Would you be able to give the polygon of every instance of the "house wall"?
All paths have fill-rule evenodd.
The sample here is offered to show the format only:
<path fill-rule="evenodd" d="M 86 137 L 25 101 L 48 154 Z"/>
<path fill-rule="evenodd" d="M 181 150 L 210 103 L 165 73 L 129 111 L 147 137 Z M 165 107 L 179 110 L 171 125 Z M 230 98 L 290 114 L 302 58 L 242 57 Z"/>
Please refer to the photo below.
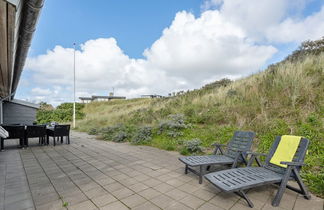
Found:
<path fill-rule="evenodd" d="M 3 107 L 2 104 L 3 106 L 3 102 L 1 99 L 0 101 L 0 124 L 3 124 Z"/>
<path fill-rule="evenodd" d="M 3 124 L 32 124 L 36 119 L 36 113 L 37 109 L 33 107 L 29 107 L 24 105 L 8 102 L 4 102 L 3 105 Z"/>

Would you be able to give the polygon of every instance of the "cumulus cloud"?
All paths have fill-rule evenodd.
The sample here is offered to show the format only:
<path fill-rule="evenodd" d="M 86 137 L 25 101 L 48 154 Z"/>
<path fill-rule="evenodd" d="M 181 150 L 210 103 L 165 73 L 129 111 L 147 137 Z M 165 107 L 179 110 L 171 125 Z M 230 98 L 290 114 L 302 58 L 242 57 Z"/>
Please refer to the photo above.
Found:
<path fill-rule="evenodd" d="M 148 49 L 143 50 L 144 59 L 136 59 L 128 57 L 119 46 L 115 38 L 100 38 L 88 41 L 80 45 L 80 49 L 76 51 L 77 91 L 77 96 L 85 96 L 93 94 L 107 94 L 114 87 L 118 94 L 130 97 L 136 97 L 142 94 L 166 94 L 173 91 L 197 88 L 207 82 L 226 77 L 234 79 L 258 71 L 277 51 L 275 43 L 295 42 L 306 39 L 322 37 L 324 30 L 324 9 L 304 18 L 289 17 L 292 8 L 301 9 L 300 4 L 292 6 L 291 1 L 285 0 L 248 0 L 208 0 L 201 6 L 205 9 L 198 18 L 191 13 L 183 11 L 177 13 L 170 26 L 164 29 L 162 35 Z M 73 48 L 64 48 L 59 45 L 45 54 L 27 59 L 26 67 L 32 75 L 32 79 L 38 88 L 31 89 L 34 95 L 43 96 L 45 91 L 52 92 L 45 99 L 55 103 L 59 101 L 67 101 L 72 99 L 73 63 Z"/>
<path fill-rule="evenodd" d="M 268 28 L 265 35 L 269 41 L 282 43 L 293 42 L 300 42 L 308 39 L 312 39 L 312 40 L 321 38 L 324 34 L 324 7 L 323 5 L 320 11 L 312 15 L 305 18 L 288 18 L 281 22 L 280 24 L 272 26 Z"/>
<path fill-rule="evenodd" d="M 179 12 L 170 27 L 164 30 L 161 38 L 154 43 L 151 48 L 146 50 L 144 54 L 149 62 L 165 72 L 170 76 L 180 77 L 197 85 L 203 80 L 210 77 L 222 77 L 226 75 L 238 76 L 250 73 L 256 70 L 277 51 L 274 47 L 265 45 L 258 45 L 251 41 L 247 40 L 247 36 L 241 28 L 227 21 L 223 17 L 218 11 L 207 11 L 202 14 L 200 18 L 195 18 L 193 14 L 186 12 Z"/>

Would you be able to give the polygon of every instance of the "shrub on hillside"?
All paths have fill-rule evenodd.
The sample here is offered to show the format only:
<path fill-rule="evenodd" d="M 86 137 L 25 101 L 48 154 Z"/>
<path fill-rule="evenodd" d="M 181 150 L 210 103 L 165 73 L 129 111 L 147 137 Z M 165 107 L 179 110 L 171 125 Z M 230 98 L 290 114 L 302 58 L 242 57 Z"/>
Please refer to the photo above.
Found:
<path fill-rule="evenodd" d="M 39 109 L 36 114 L 36 117 L 37 123 L 42 124 L 53 122 L 53 121 L 58 122 L 68 122 L 72 121 L 73 115 L 73 103 L 64 103 L 56 107 L 56 109 L 51 110 L 47 108 L 48 109 Z M 85 115 L 82 111 L 83 107 L 84 109 L 84 104 L 76 103 L 76 119 L 83 119 L 84 115 Z M 47 105 L 46 103 L 46 107 L 49 107 L 48 103 Z M 44 103 L 42 106 L 44 107 Z"/>
<path fill-rule="evenodd" d="M 125 126 L 122 124 L 117 124 L 119 125 L 104 127 L 106 128 L 101 129 L 101 130 L 100 134 L 101 133 L 104 140 L 112 141 L 116 136 L 119 132 L 125 131 Z"/>
<path fill-rule="evenodd" d="M 135 144 L 142 144 L 150 142 L 152 139 L 152 127 L 148 126 L 145 126 L 139 129 L 138 130 L 134 135 L 132 139 L 132 143 Z"/>
<path fill-rule="evenodd" d="M 200 153 L 202 152 L 202 148 L 201 144 L 202 144 L 201 140 L 197 138 L 191 140 L 187 140 L 183 141 L 184 147 L 182 149 L 181 154 L 186 155 L 192 153 Z"/>
<path fill-rule="evenodd" d="M 203 89 L 214 89 L 222 87 L 225 87 L 232 83 L 233 81 L 229 79 L 225 78 L 220 80 L 204 85 L 206 86 L 203 86 Z"/>
<path fill-rule="evenodd" d="M 300 45 L 298 49 L 294 51 L 291 55 L 288 56 L 285 60 L 291 61 L 295 61 L 299 59 L 301 59 L 309 55 L 319 55 L 319 54 L 324 52 L 324 35 L 321 39 L 317 40 L 311 40 L 305 41 Z"/>
<path fill-rule="evenodd" d="M 99 130 L 95 128 L 91 128 L 88 132 L 89 135 L 97 135 L 99 132 Z"/>
<path fill-rule="evenodd" d="M 159 132 L 160 134 L 164 131 L 177 131 L 190 127 L 190 125 L 185 123 L 185 118 L 183 114 L 173 114 L 168 116 L 168 119 L 161 122 L 160 123 L 158 127 Z"/>
<path fill-rule="evenodd" d="M 167 134 L 169 137 L 176 138 L 180 136 L 183 136 L 184 135 L 183 132 L 179 131 L 169 131 Z"/>
<path fill-rule="evenodd" d="M 117 142 L 124 142 L 126 141 L 128 136 L 126 132 L 125 131 L 121 131 L 119 132 L 113 136 L 112 141 Z"/>

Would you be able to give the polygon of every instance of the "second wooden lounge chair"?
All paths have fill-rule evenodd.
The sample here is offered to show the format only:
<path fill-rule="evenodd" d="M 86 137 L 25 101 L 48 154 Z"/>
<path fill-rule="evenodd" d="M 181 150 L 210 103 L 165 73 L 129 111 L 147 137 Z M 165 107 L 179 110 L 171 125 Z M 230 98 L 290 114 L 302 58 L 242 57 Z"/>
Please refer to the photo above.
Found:
<path fill-rule="evenodd" d="M 238 163 L 242 163 L 248 164 L 246 159 L 247 153 L 251 148 L 253 140 L 255 136 L 255 133 L 250 131 L 236 131 L 230 142 L 226 145 L 221 144 L 213 144 L 215 148 L 213 155 L 198 156 L 194 156 L 180 157 L 179 160 L 185 164 L 185 175 L 190 171 L 199 176 L 199 183 L 202 184 L 202 178 L 207 172 L 211 165 L 230 165 L 234 168 L 237 167 Z M 195 171 L 194 167 L 199 167 L 199 171 Z M 224 147 L 227 146 L 227 150 L 225 152 L 222 147 Z M 218 150 L 221 155 L 218 155 Z"/>

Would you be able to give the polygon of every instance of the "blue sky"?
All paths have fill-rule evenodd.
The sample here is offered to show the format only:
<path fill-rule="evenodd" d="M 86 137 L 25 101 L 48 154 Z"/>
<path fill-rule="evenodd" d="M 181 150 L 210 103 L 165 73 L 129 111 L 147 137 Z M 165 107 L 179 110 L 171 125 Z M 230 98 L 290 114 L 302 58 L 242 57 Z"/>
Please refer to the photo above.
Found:
<path fill-rule="evenodd" d="M 144 49 L 150 47 L 153 42 L 161 36 L 162 30 L 170 25 L 176 13 L 183 10 L 190 11 L 197 15 L 200 15 L 200 6 L 203 1 L 199 0 L 142 0 L 138 1 L 130 0 L 98 0 L 94 1 L 86 0 L 47 0 L 42 11 L 41 17 L 37 27 L 37 33 L 35 34 L 30 54 L 30 56 L 45 53 L 47 49 L 51 49 L 56 45 L 61 45 L 65 47 L 71 47 L 74 42 L 78 43 L 82 43 L 90 39 L 96 39 L 99 37 L 115 37 L 119 45 L 128 56 L 135 58 L 141 58 Z"/>
<path fill-rule="evenodd" d="M 55 104 L 72 100 L 71 83 L 72 76 L 73 42 L 77 43 L 77 96 L 88 96 L 92 94 L 106 94 L 114 87 L 117 94 L 129 97 L 137 97 L 142 94 L 160 94 L 165 95 L 170 92 L 197 88 L 209 82 L 226 77 L 233 79 L 238 78 L 260 71 L 270 64 L 281 60 L 298 47 L 301 41 L 308 39 L 317 39 L 324 35 L 324 3 L 320 0 L 282 0 L 278 1 L 266 0 L 144 0 L 99 0 L 95 1 L 85 0 L 46 0 L 28 56 L 16 97 L 36 102 L 45 101 Z"/>

